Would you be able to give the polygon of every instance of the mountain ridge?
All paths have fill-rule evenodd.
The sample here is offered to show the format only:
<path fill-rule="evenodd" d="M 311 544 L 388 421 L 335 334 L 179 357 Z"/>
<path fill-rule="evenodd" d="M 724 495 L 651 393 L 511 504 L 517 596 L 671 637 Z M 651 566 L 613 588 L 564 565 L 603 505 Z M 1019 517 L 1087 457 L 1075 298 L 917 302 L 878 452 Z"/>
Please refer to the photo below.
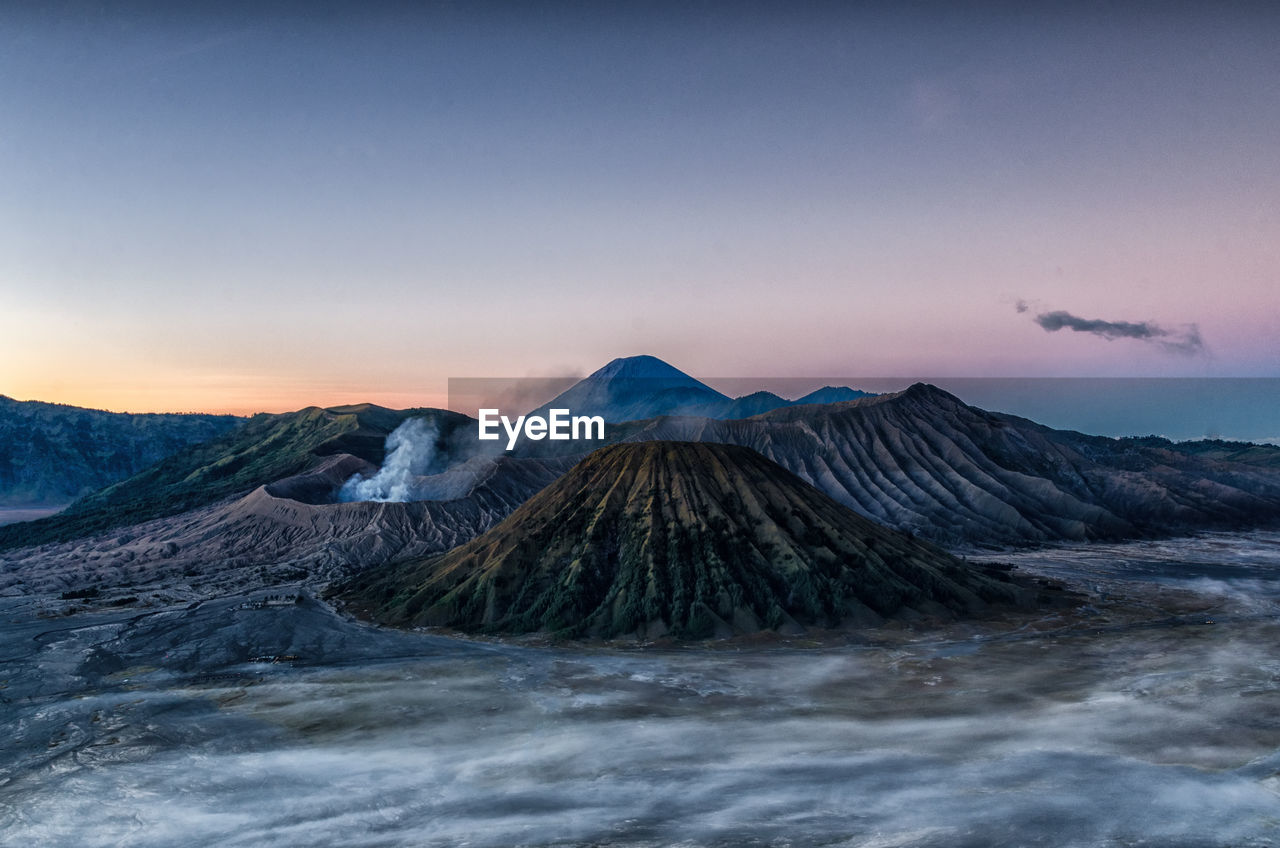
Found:
<path fill-rule="evenodd" d="M 643 442 L 613 445 L 593 452 L 488 532 L 439 557 L 384 566 L 355 577 L 343 592 L 381 621 L 406 626 L 429 624 L 482 632 L 544 632 L 608 638 L 638 633 L 696 638 L 809 625 L 830 627 L 851 619 L 865 622 L 904 613 L 963 614 L 993 602 L 1011 603 L 1017 594 L 1010 585 L 971 569 L 943 550 L 860 517 L 754 451 L 733 445 L 687 442 Z"/>
<path fill-rule="evenodd" d="M 1217 442 L 1171 443 L 1157 438 L 1113 439 L 1055 430 L 1026 419 L 969 406 L 954 395 L 927 384 L 915 384 L 900 392 L 859 398 L 826 405 L 788 405 L 740 420 L 666 415 L 609 426 L 608 441 L 677 440 L 736 444 L 756 450 L 862 515 L 950 546 L 1001 546 L 1072 540 L 1139 538 L 1201 530 L 1269 526 L 1280 521 L 1280 448 Z M 0 550 L 108 534 L 112 529 L 180 514 L 308 471 L 328 456 L 348 453 L 373 467 L 382 463 L 387 434 L 410 416 L 429 417 L 436 432 L 432 474 L 456 468 L 422 491 L 434 499 L 463 498 L 483 479 L 503 493 L 470 527 L 481 529 L 536 492 L 536 484 L 586 454 L 581 443 L 523 441 L 509 457 L 539 462 L 537 474 L 524 474 L 519 464 L 484 465 L 505 454 L 491 443 L 476 444 L 473 418 L 441 410 L 392 410 L 364 403 L 323 410 L 316 407 L 276 416 L 258 416 L 218 442 L 190 448 L 128 479 L 84 498 L 63 515 L 0 528 Z M 304 496 L 321 510 L 326 497 L 312 492 Z M 472 460 L 479 478 L 462 472 Z M 462 528 L 449 538 L 465 538 Z"/>
<path fill-rule="evenodd" d="M 753 448 L 863 515 L 947 544 L 1021 544 L 1063 540 L 1138 538 L 1207 528 L 1234 529 L 1280 522 L 1280 476 L 1259 457 L 1253 465 L 1199 456 L 1196 451 L 1056 430 L 1019 417 L 979 409 L 936 387 L 918 382 L 904 391 L 820 407 L 786 407 L 743 421 L 663 417 L 636 424 L 622 437 L 628 440 L 692 439 L 744 445 Z"/>
<path fill-rule="evenodd" d="M 37 401 L 20 401 L 0 394 L 0 505 L 60 505 L 128 477 L 189 445 L 207 441 L 245 422 L 237 416 L 199 413 L 122 413 Z"/>
<path fill-rule="evenodd" d="M 757 391 L 735 398 L 718 391 L 657 357 L 641 355 L 614 359 L 529 414 L 545 415 L 550 408 L 568 408 L 575 414 L 601 415 L 610 423 L 648 419 L 662 415 L 689 415 L 721 419 L 746 418 L 786 406 L 831 402 L 820 398 L 848 400 L 870 394 L 845 387 L 827 386 L 793 401 L 767 391 Z"/>

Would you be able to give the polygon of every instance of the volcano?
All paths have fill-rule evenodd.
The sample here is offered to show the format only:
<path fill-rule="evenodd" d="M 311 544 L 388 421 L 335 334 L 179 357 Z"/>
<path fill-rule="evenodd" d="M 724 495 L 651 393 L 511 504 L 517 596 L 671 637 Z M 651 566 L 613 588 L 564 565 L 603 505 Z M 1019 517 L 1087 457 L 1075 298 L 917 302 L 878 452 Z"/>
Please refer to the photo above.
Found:
<path fill-rule="evenodd" d="M 686 416 L 716 419 L 743 419 L 791 406 L 844 402 L 870 396 L 867 392 L 841 387 L 828 386 L 793 401 L 767 391 L 757 391 L 741 397 L 731 398 L 656 357 L 641 355 L 615 359 L 533 412 L 544 416 L 551 408 L 566 408 L 577 414 L 599 415 L 612 423 L 643 420 L 663 416 Z"/>
<path fill-rule="evenodd" d="M 598 449 L 488 532 L 442 556 L 398 563 L 364 573 L 346 586 L 345 598 L 380 621 L 398 625 L 440 625 L 473 632 L 539 632 L 606 638 L 630 634 L 698 638 L 811 625 L 826 627 L 922 613 L 954 616 L 1013 599 L 1018 593 L 1010 583 L 974 569 L 940 549 L 863 518 L 749 448 L 722 444 L 642 441 Z"/>
<path fill-rule="evenodd" d="M 733 403 L 732 399 L 656 357 L 644 355 L 615 359 L 530 414 L 545 414 L 551 408 L 567 408 L 577 414 L 600 415 L 611 422 L 647 419 L 660 415 L 680 414 L 716 417 Z"/>

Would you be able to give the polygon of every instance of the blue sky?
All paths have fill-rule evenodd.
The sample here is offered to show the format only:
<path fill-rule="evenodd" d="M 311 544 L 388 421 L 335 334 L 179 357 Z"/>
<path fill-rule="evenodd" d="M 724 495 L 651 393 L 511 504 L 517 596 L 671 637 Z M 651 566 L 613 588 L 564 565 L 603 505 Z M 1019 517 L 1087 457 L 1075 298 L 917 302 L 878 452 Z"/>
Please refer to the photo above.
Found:
<path fill-rule="evenodd" d="M 652 352 L 697 375 L 1280 376 L 1280 207 L 1280 13 L 1265 5 L 1082 4 L 1070 13 L 1014 10 L 991 4 L 741 6 L 726 4 L 659 5 L 628 13 L 590 4 L 387 4 L 325 12 L 316 4 L 190 6 L 62 4 L 54 11 L 0 11 L 0 295 L 0 393 L 114 408 L 282 409 L 366 398 L 400 406 L 441 400 L 448 377 L 588 372 L 614 356 Z M 1174 333 L 1196 326 L 1204 348 L 1184 355 L 1145 341 L 1041 329 L 1034 316 L 1056 310 L 1103 321 L 1147 322 Z"/>

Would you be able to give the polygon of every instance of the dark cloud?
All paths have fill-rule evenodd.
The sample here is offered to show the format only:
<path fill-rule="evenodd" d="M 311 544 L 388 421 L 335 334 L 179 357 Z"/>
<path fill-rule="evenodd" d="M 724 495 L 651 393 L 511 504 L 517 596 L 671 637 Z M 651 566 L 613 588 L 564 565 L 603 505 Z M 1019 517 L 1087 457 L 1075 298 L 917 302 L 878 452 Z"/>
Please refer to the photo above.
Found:
<path fill-rule="evenodd" d="M 1039 314 L 1034 320 L 1047 331 L 1054 332 L 1065 328 L 1078 332 L 1086 332 L 1101 336 L 1107 339 L 1124 338 L 1151 339 L 1166 335 L 1166 331 L 1154 324 L 1147 322 L 1116 322 L 1094 319 L 1087 319 L 1075 316 L 1065 311 L 1055 311 Z"/>
<path fill-rule="evenodd" d="M 1061 310 L 1037 314 L 1033 320 L 1049 333 L 1064 329 L 1096 335 L 1109 341 L 1122 338 L 1135 339 L 1156 345 L 1170 352 L 1193 356 L 1204 351 L 1204 344 L 1197 325 L 1191 323 L 1179 330 L 1171 330 L 1150 322 L 1109 321 L 1098 319 L 1086 319 Z M 1027 303 L 1018 300 L 1016 307 L 1019 313 L 1027 311 Z"/>

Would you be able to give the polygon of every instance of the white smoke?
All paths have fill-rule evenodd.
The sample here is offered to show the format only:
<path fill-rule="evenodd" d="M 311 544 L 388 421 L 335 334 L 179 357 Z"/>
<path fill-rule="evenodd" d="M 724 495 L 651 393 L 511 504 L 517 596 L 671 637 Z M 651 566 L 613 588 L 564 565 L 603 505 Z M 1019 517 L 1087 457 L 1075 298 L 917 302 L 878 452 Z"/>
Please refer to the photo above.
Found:
<path fill-rule="evenodd" d="M 374 476 L 366 478 L 359 474 L 354 475 L 339 489 L 338 500 L 342 502 L 366 501 L 387 502 L 402 502 L 414 499 L 416 480 L 426 472 L 435 454 L 435 443 L 438 433 L 435 423 L 423 418 L 409 418 L 402 423 L 385 439 L 386 454 L 383 465 Z"/>

